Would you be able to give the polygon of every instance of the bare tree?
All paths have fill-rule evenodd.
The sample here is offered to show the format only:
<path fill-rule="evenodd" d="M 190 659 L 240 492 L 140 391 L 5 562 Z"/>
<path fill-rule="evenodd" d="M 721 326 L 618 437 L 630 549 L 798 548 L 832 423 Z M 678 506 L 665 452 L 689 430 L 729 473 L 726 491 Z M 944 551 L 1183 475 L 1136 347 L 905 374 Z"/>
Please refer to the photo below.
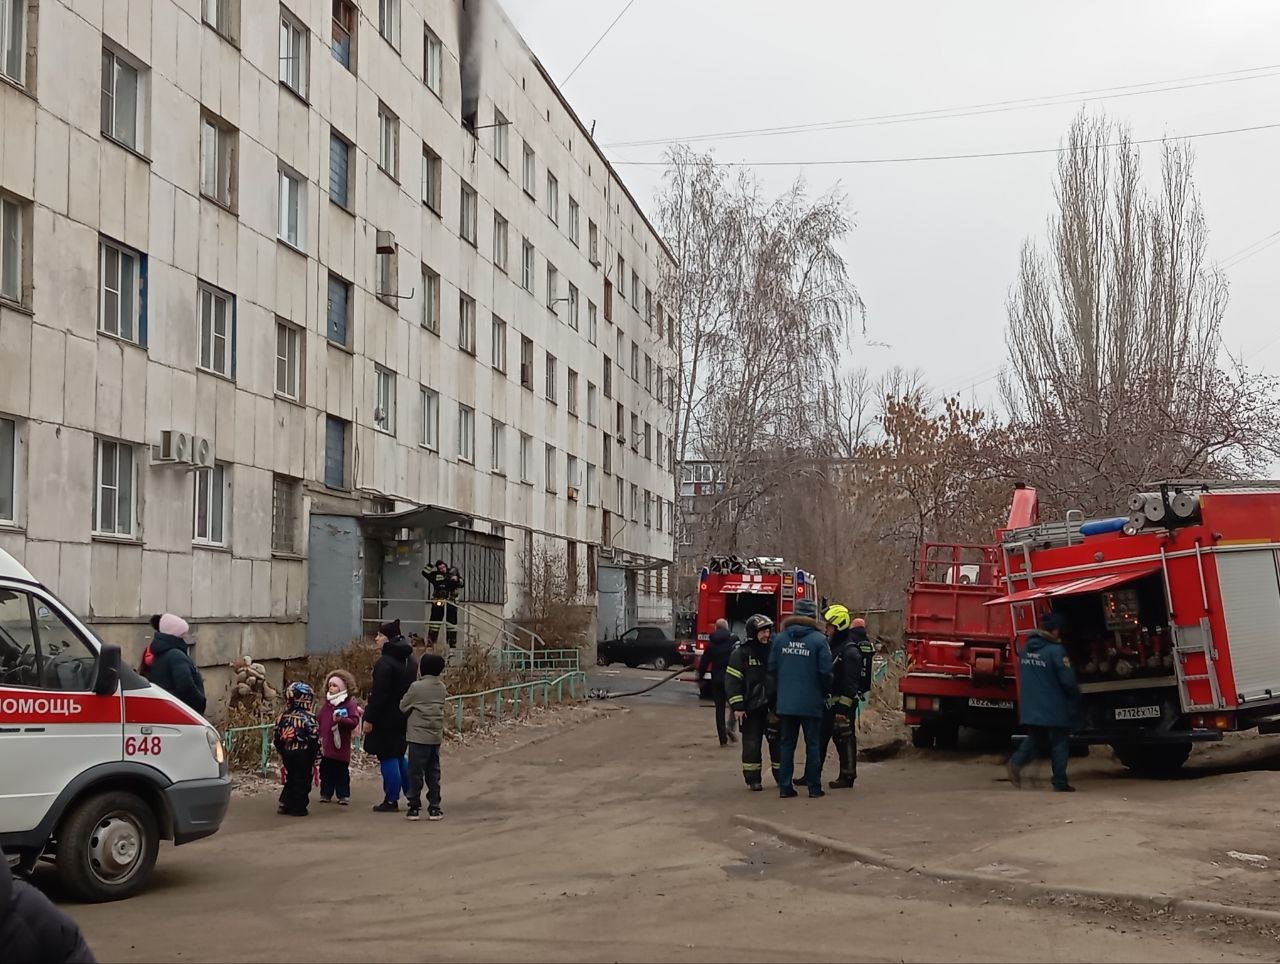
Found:
<path fill-rule="evenodd" d="M 1193 154 L 1185 142 L 1162 145 L 1158 193 L 1144 188 L 1140 155 L 1128 129 L 1104 118 L 1080 114 L 1071 126 L 1058 165 L 1056 213 L 1048 219 L 1046 248 L 1025 242 L 1019 277 L 1009 296 L 1006 340 L 1014 371 L 1001 384 L 1027 470 L 1057 508 L 1113 509 L 1127 493 L 1156 478 L 1240 474 L 1267 464 L 1276 450 L 1278 427 L 1272 380 L 1255 376 L 1234 362 L 1221 363 L 1220 329 L 1228 299 L 1227 281 L 1207 257 L 1207 227 L 1192 175 Z"/>

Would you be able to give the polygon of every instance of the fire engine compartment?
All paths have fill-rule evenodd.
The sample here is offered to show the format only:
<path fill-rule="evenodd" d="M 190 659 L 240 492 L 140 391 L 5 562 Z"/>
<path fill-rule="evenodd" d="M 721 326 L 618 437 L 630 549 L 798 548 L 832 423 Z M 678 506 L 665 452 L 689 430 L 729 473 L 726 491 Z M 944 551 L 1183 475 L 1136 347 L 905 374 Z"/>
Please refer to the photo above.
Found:
<path fill-rule="evenodd" d="M 1142 680 L 1148 685 L 1177 685 L 1167 603 L 1160 574 L 1154 573 L 1110 589 L 1084 594 L 1051 598 L 1052 610 L 1064 616 L 1066 623 L 1061 635 L 1084 693 L 1114 688 L 1108 684 Z"/>
<path fill-rule="evenodd" d="M 763 614 L 778 624 L 779 598 L 777 592 L 771 593 L 741 592 L 725 596 L 725 618 L 729 624 L 730 632 L 742 639 L 746 638 L 746 622 L 749 617 L 756 614 Z"/>

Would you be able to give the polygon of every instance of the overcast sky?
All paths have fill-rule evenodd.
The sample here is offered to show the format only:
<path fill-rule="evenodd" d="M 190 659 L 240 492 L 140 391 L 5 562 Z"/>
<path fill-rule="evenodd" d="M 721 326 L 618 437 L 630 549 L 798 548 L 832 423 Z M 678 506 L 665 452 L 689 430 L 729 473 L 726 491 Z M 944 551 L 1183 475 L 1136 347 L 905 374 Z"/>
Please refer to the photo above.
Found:
<path fill-rule="evenodd" d="M 637 0 L 563 90 L 601 145 L 958 107 L 1165 81 L 1202 86 L 1105 100 L 1093 105 L 1128 123 L 1137 139 L 1280 123 L 1280 1 L 1260 0 L 1074 0 L 1070 4 L 998 0 L 870 3 L 841 0 Z M 846 246 L 851 273 L 867 304 L 867 340 L 892 345 L 884 349 L 856 341 L 850 361 L 878 370 L 893 364 L 922 367 L 934 387 L 986 400 L 995 393 L 994 372 L 1004 358 L 1005 301 L 1025 236 L 1042 237 L 1051 205 L 1055 155 L 890 164 L 758 168 L 763 183 L 776 192 L 801 173 L 816 193 L 840 185 L 858 222 Z M 1082 99 L 1072 98 L 1058 105 L 914 122 L 698 142 L 722 161 L 811 161 L 1056 148 Z M 1280 132 L 1279 128 L 1196 139 L 1197 179 L 1209 223 L 1211 255 L 1220 263 L 1280 230 Z M 552 77 L 561 82 L 624 6 L 627 0 L 500 0 Z M 1280 242 L 1230 268 L 1231 300 L 1224 328 L 1226 346 L 1274 372 L 1280 372 Z M 650 202 L 661 168 L 618 164 L 621 175 L 642 205 Z M 662 146 L 609 148 L 614 162 L 661 159 Z M 1186 78 L 1268 66 L 1269 77 L 1210 83 Z M 1159 146 L 1143 148 L 1148 170 L 1154 172 Z"/>

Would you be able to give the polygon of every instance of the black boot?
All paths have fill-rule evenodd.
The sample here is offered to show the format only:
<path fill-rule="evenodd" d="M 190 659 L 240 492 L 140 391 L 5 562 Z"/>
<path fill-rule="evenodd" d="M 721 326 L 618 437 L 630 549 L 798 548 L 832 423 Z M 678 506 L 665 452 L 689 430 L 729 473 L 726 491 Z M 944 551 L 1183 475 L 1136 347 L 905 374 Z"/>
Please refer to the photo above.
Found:
<path fill-rule="evenodd" d="M 840 789 L 853 788 L 855 782 L 853 776 L 842 775 L 837 779 L 829 782 L 828 787 L 831 789 Z"/>

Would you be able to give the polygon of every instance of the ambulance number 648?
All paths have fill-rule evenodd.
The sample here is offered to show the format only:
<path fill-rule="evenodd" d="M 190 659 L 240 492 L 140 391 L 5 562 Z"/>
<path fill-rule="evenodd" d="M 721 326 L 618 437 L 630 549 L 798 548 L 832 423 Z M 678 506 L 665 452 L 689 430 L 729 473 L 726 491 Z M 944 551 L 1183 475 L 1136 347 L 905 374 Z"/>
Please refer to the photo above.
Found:
<path fill-rule="evenodd" d="M 144 737 L 126 737 L 124 741 L 124 752 L 126 756 L 153 756 L 161 754 L 162 742 L 159 736 Z"/>

